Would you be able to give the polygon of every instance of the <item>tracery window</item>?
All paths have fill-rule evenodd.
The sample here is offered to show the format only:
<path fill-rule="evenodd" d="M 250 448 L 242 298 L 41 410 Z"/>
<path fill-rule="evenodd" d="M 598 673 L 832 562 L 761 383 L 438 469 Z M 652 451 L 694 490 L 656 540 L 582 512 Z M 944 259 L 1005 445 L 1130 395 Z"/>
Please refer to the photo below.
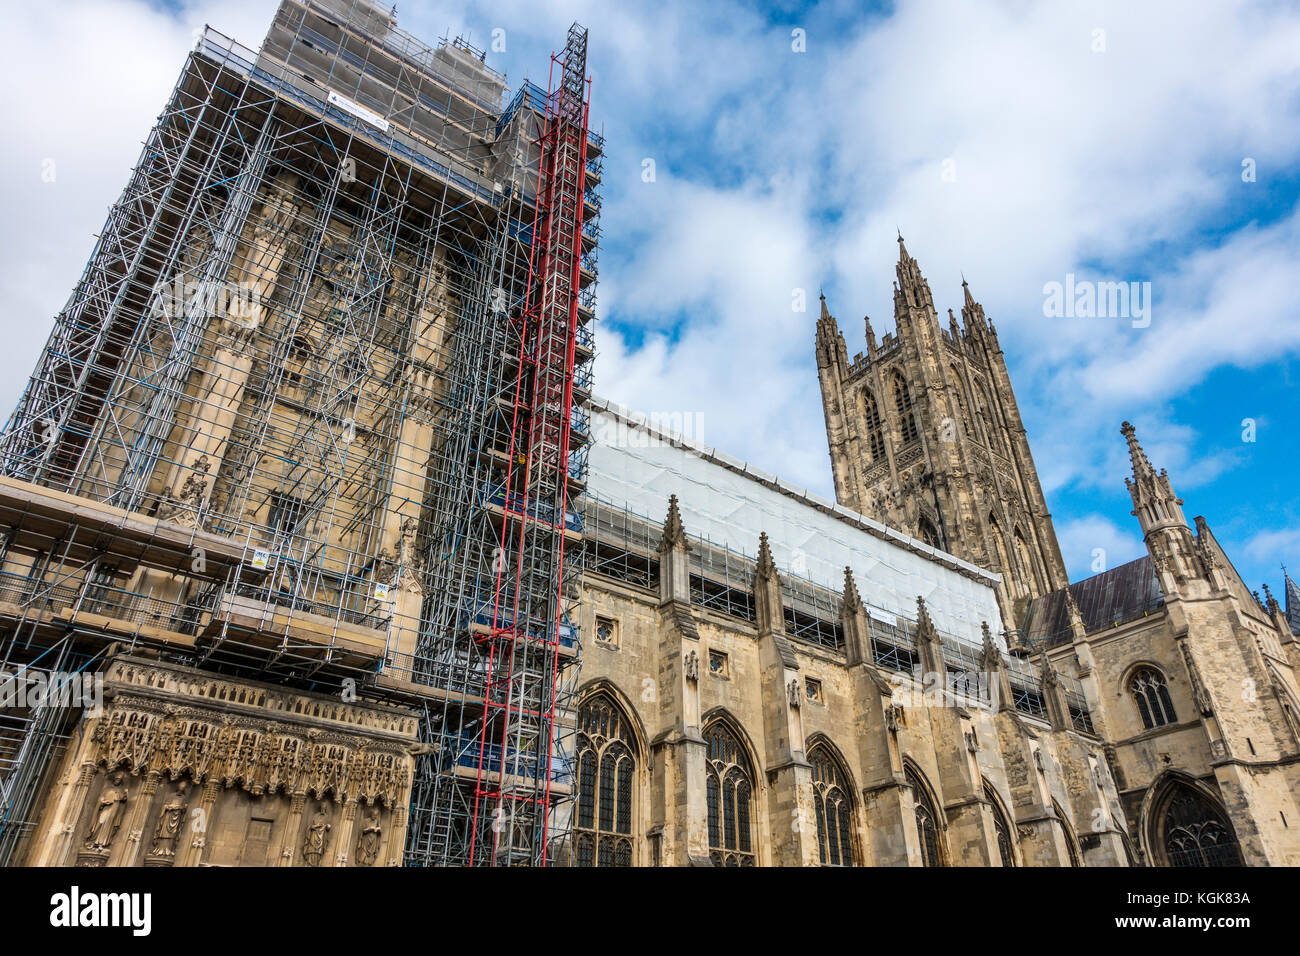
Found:
<path fill-rule="evenodd" d="M 877 462 L 884 459 L 885 451 L 883 436 L 882 421 L 876 400 L 870 389 L 864 389 L 863 393 L 864 415 L 865 420 L 868 450 L 871 462 Z"/>
<path fill-rule="evenodd" d="M 923 866 L 930 867 L 944 866 L 941 850 L 939 831 L 940 819 L 927 788 L 913 768 L 907 767 L 904 775 L 913 790 L 914 810 Z"/>
<path fill-rule="evenodd" d="M 1016 859 L 1010 823 L 1003 811 L 1001 803 L 990 786 L 986 782 L 985 787 L 985 796 L 991 807 L 1000 860 L 1003 867 L 1016 867 Z"/>
<path fill-rule="evenodd" d="M 986 443 L 989 449 L 1000 454 L 1005 454 L 1005 450 L 993 411 L 993 406 L 988 388 L 981 382 L 978 387 L 980 402 L 980 413 L 984 423 Z"/>
<path fill-rule="evenodd" d="M 818 743 L 809 752 L 808 757 L 812 767 L 814 798 L 820 862 L 824 865 L 841 866 L 855 866 L 852 844 L 852 806 L 849 795 L 853 791 L 829 747 Z"/>
<path fill-rule="evenodd" d="M 1036 569 L 1027 542 L 1022 533 L 1020 528 L 1016 527 L 1013 532 L 1013 539 L 1025 576 L 1025 582 L 1027 586 L 1032 586 L 1037 580 Z"/>
<path fill-rule="evenodd" d="M 895 372 L 893 376 L 893 390 L 896 409 L 899 419 L 902 441 L 906 443 L 917 438 L 918 434 L 912 399 L 906 383 L 900 374 Z"/>
<path fill-rule="evenodd" d="M 1179 867 L 1239 866 L 1243 864 L 1234 830 L 1220 807 L 1196 790 L 1183 784 L 1174 784 L 1172 794 L 1166 802 L 1161 823 L 1161 841 L 1169 866 Z"/>
<path fill-rule="evenodd" d="M 734 733 L 722 722 L 715 722 L 703 733 L 707 746 L 706 791 L 710 856 L 714 866 L 742 867 L 755 865 L 752 804 L 753 790 L 753 775 L 743 748 Z"/>
<path fill-rule="evenodd" d="M 578 788 L 574 843 L 577 866 L 632 866 L 636 763 L 635 738 L 621 709 L 603 693 L 582 704 L 578 713 Z"/>
<path fill-rule="evenodd" d="M 1176 722 L 1176 716 L 1164 677 L 1157 669 L 1149 667 L 1142 667 L 1130 679 L 1129 686 L 1145 728 L 1150 729 Z"/>
<path fill-rule="evenodd" d="M 975 433 L 969 411 L 969 405 L 966 400 L 964 386 L 960 375 L 955 365 L 949 367 L 953 381 L 953 387 L 959 414 L 961 419 L 963 433 L 968 437 L 974 437 Z"/>
<path fill-rule="evenodd" d="M 990 514 L 989 523 L 990 532 L 992 536 L 997 559 L 999 563 L 997 570 L 1009 576 L 1013 570 L 1000 524 L 995 515 Z"/>

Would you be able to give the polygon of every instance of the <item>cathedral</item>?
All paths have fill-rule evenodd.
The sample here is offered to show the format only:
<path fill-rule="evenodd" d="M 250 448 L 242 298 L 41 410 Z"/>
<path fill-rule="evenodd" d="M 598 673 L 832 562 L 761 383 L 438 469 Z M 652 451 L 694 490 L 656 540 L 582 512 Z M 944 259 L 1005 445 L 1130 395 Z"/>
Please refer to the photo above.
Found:
<path fill-rule="evenodd" d="M 15 866 L 1252 866 L 1300 864 L 1300 589 L 1286 578 L 1285 606 L 1246 587 L 1203 516 L 1188 522 L 1171 476 L 1151 464 L 1131 424 L 1118 427 L 1133 466 L 1127 483 L 1147 554 L 1088 579 L 1070 583 L 994 325 L 964 282 L 961 314 L 943 326 L 922 269 L 898 237 L 893 329 L 852 359 L 825 298 L 810 339 L 821 387 L 835 500 L 829 500 L 600 397 L 592 381 L 604 141 L 588 122 L 585 29 L 570 28 L 547 91 L 526 81 L 515 91 L 462 39 L 428 45 L 398 28 L 394 11 L 371 0 L 282 0 L 260 49 L 208 29 L 198 40 L 0 441 L 0 864 Z"/>

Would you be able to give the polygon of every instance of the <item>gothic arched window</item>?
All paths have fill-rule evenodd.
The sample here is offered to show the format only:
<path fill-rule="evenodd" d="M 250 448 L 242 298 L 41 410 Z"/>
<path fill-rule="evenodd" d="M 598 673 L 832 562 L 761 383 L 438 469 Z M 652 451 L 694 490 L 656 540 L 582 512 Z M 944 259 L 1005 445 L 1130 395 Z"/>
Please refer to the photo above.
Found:
<path fill-rule="evenodd" d="M 898 415 L 902 439 L 904 443 L 914 440 L 919 436 L 914 412 L 912 399 L 906 383 L 901 375 L 895 371 L 893 378 L 893 392 L 896 410 Z"/>
<path fill-rule="evenodd" d="M 1178 867 L 1242 866 L 1243 863 L 1235 833 L 1222 808 L 1199 791 L 1183 783 L 1174 783 L 1171 787 L 1158 820 L 1156 847 L 1163 850 L 1167 866 Z"/>
<path fill-rule="evenodd" d="M 1070 867 L 1082 867 L 1082 861 L 1079 854 L 1077 838 L 1063 809 L 1057 801 L 1053 798 L 1052 805 L 1057 817 L 1061 823 L 1064 834 Z"/>
<path fill-rule="evenodd" d="M 998 568 L 1005 576 L 1010 574 L 1013 569 L 1010 561 L 1001 527 L 995 515 L 990 514 L 989 526 L 998 562 Z M 1010 590 L 1010 582 L 1007 580 L 1008 590 Z"/>
<path fill-rule="evenodd" d="M 939 832 L 940 826 L 940 818 L 926 786 L 919 776 L 910 766 L 905 769 L 905 778 L 913 790 L 914 812 L 922 859 L 922 865 L 928 867 L 939 867 L 944 865 Z"/>
<path fill-rule="evenodd" d="M 1015 851 L 1010 822 L 1003 809 L 1001 802 L 990 785 L 986 782 L 984 787 L 986 799 L 991 807 L 1000 860 L 1003 867 L 1016 867 Z"/>
<path fill-rule="evenodd" d="M 1026 578 L 1025 582 L 1027 587 L 1035 583 L 1038 578 L 1030 550 L 1020 528 L 1016 527 L 1013 533 L 1013 541 Z"/>
<path fill-rule="evenodd" d="M 1129 690 L 1133 696 L 1145 728 L 1150 729 L 1176 722 L 1176 716 L 1164 677 L 1157 669 L 1149 667 L 1142 667 L 1135 672 L 1129 682 Z"/>
<path fill-rule="evenodd" d="M 599 694 L 580 705 L 578 713 L 578 787 L 574 843 L 577 866 L 632 866 L 635 806 L 636 740 L 621 709 L 607 695 Z"/>
<path fill-rule="evenodd" d="M 870 389 L 863 389 L 863 396 L 864 418 L 866 427 L 867 445 L 871 463 L 884 460 L 885 450 L 883 436 L 882 421 L 876 400 Z"/>
<path fill-rule="evenodd" d="M 952 364 L 950 371 L 953 382 L 953 390 L 962 426 L 963 433 L 968 437 L 974 437 L 975 433 L 969 411 L 969 404 L 966 399 L 964 385 L 956 366 Z"/>
<path fill-rule="evenodd" d="M 919 519 L 918 526 L 918 536 L 924 543 L 934 548 L 939 549 L 942 547 L 938 533 L 933 524 L 929 519 L 923 516 Z"/>
<path fill-rule="evenodd" d="M 707 746 L 706 793 L 710 858 L 715 866 L 755 866 L 752 807 L 753 791 L 753 775 L 743 748 L 735 734 L 721 721 L 712 724 L 703 734 Z"/>
<path fill-rule="evenodd" d="M 1004 451 L 999 430 L 997 426 L 993 411 L 993 406 L 988 388 L 981 382 L 978 387 L 980 402 L 980 414 L 983 421 L 986 433 L 986 442 L 990 450 L 1001 453 Z"/>
<path fill-rule="evenodd" d="M 855 865 L 852 847 L 852 806 L 850 796 L 852 789 L 834 754 L 827 745 L 819 743 L 809 750 L 808 758 L 812 766 L 813 786 L 820 862 L 824 865 L 843 866 Z"/>

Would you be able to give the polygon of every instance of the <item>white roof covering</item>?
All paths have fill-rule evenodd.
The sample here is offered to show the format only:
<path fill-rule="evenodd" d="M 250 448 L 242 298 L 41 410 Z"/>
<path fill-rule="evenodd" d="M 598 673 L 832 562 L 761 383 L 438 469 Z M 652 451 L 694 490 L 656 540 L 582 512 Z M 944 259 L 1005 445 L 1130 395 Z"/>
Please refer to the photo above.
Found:
<path fill-rule="evenodd" d="M 981 622 L 987 621 L 994 634 L 1000 636 L 1002 626 L 994 592 L 997 576 L 863 516 L 708 447 L 654 427 L 644 417 L 598 397 L 590 401 L 593 440 L 589 458 L 589 493 L 658 523 L 664 519 L 669 495 L 677 494 L 686 533 L 749 555 L 757 555 L 759 534 L 766 531 L 778 570 L 802 577 L 837 592 L 842 591 L 844 566 L 851 566 L 860 595 L 877 616 L 892 614 L 915 620 L 917 595 L 925 598 L 932 620 L 940 631 L 978 645 L 981 641 Z"/>

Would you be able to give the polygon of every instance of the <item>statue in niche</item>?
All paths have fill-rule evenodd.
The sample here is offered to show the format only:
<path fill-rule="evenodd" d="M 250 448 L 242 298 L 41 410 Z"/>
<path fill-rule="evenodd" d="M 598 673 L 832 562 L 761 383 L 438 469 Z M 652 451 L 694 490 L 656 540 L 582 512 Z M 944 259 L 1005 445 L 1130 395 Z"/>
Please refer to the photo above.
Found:
<path fill-rule="evenodd" d="M 177 785 L 176 792 L 160 809 L 150 854 L 154 856 L 171 857 L 175 855 L 176 844 L 183 826 L 187 807 L 190 784 L 189 779 L 182 779 Z"/>
<path fill-rule="evenodd" d="M 382 827 L 377 809 L 371 808 L 366 814 L 357 845 L 357 864 L 363 866 L 373 866 L 377 859 L 380 849 L 382 833 Z"/>
<path fill-rule="evenodd" d="M 308 865 L 314 867 L 318 866 L 328 850 L 332 826 L 327 820 L 323 805 L 318 803 L 303 846 L 303 856 Z"/>
<path fill-rule="evenodd" d="M 128 798 L 124 775 L 119 771 L 113 773 L 108 780 L 108 784 L 100 794 L 91 827 L 86 836 L 84 844 L 87 849 L 103 852 L 109 850 L 116 833 L 121 824 Z"/>

